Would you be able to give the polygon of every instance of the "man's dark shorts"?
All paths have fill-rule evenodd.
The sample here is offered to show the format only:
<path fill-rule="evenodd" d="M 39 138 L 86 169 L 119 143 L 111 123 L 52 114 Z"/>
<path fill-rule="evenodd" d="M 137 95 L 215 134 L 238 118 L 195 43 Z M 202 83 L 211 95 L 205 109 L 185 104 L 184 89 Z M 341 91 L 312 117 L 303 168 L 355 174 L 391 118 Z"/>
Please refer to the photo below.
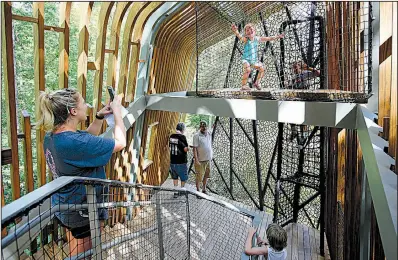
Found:
<path fill-rule="evenodd" d="M 188 178 L 188 168 L 186 163 L 182 164 L 171 164 L 170 167 L 171 172 L 171 176 L 173 180 L 177 180 L 178 178 L 179 177 L 181 181 L 186 182 Z"/>

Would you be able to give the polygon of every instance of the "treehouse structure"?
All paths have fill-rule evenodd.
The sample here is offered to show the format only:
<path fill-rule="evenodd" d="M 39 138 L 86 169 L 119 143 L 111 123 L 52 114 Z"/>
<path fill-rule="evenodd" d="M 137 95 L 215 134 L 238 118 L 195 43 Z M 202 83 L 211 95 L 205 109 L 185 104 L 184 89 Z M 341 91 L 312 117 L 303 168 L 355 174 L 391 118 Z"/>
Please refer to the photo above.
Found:
<path fill-rule="evenodd" d="M 288 232 L 287 259 L 397 259 L 397 164 L 398 146 L 397 27 L 398 7 L 397 2 L 266 2 L 2 2 L 2 241 L 2 259 L 168 259 L 258 259 L 243 252 L 249 227 L 254 226 L 260 236 L 264 237 L 267 226 L 274 221 Z M 90 105 L 86 123 L 79 127 L 84 131 L 108 99 L 107 86 L 112 86 L 118 94 L 123 94 L 122 104 L 129 112 L 123 117 L 128 136 L 126 149 L 114 154 L 106 167 L 106 180 L 66 176 L 54 179 L 46 164 L 43 148 L 44 132 L 35 128 L 35 104 L 40 91 L 67 88 L 77 89 Z M 187 114 L 213 116 L 212 143 L 214 152 L 207 195 L 196 191 L 192 152 L 188 153 L 189 179 L 185 189 L 176 189 L 169 178 L 169 138 L 178 122 L 186 120 Z M 67 211 L 85 211 L 90 219 L 91 249 L 79 255 L 71 255 L 65 228 L 60 223 L 56 214 Z M 251 67 L 248 77 L 249 90 L 241 90 L 243 69 L 247 48 L 231 29 L 233 23 L 243 36 L 245 26 L 250 23 L 259 37 L 271 37 L 250 51 L 265 70 Z M 88 203 L 52 205 L 51 195 L 75 185 L 85 185 Z M 104 227 L 99 228 L 98 209 L 107 209 L 109 216 Z M 101 137 L 112 138 L 113 128 L 104 123 Z M 103 190 L 104 201 L 95 201 L 97 189 Z M 180 191 L 181 197 L 173 198 L 174 191 Z"/>

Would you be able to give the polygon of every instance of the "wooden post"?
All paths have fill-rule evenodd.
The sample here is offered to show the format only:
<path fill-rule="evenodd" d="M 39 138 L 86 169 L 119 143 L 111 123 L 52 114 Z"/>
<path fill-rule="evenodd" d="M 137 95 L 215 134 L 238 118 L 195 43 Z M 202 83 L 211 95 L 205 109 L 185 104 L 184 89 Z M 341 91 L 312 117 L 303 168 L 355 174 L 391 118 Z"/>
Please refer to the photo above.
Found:
<path fill-rule="evenodd" d="M 71 2 L 61 2 L 59 7 L 59 23 L 63 30 L 60 34 L 59 41 L 59 49 L 60 53 L 59 60 L 59 87 L 60 89 L 64 88 L 68 88 L 68 80 L 69 58 L 69 46 L 70 18 Z"/>
<path fill-rule="evenodd" d="M 12 164 L 10 165 L 11 173 L 12 195 L 12 199 L 15 200 L 20 197 L 20 187 L 19 170 L 18 149 L 17 124 L 16 106 L 15 85 L 14 59 L 12 31 L 12 9 L 11 2 L 2 2 L 2 51 L 4 75 L 4 84 L 5 90 L 7 115 L 8 117 L 7 123 L 8 133 L 8 139 L 12 154 Z"/>
<path fill-rule="evenodd" d="M 33 191 L 34 189 L 33 167 L 32 147 L 31 130 L 31 125 L 30 116 L 26 110 L 22 110 L 21 122 L 23 122 L 22 126 L 22 130 L 24 134 L 25 138 L 23 140 L 24 162 L 25 184 L 27 192 L 28 193 Z"/>
<path fill-rule="evenodd" d="M 33 16 L 38 19 L 38 23 L 33 25 L 34 31 L 34 56 L 35 90 L 36 101 L 41 91 L 45 91 L 45 79 L 44 75 L 45 71 L 44 64 L 44 2 L 33 2 Z M 45 134 L 43 130 L 39 129 L 36 134 L 37 158 L 37 169 L 39 180 L 40 187 L 46 183 L 46 165 L 43 147 L 44 135 Z M 36 110 L 37 113 L 37 107 Z"/>

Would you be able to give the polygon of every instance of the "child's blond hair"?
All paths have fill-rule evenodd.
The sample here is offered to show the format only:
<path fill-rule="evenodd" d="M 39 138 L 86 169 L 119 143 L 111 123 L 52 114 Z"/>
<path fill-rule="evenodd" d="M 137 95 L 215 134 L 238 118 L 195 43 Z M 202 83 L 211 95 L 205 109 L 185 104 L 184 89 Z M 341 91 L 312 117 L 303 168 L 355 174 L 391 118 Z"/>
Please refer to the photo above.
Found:
<path fill-rule="evenodd" d="M 246 33 L 246 29 L 249 27 L 251 27 L 255 32 L 255 28 L 253 24 L 251 23 L 249 23 L 245 25 L 244 29 L 244 33 Z"/>
<path fill-rule="evenodd" d="M 268 227 L 266 231 L 267 238 L 269 242 L 270 247 L 271 247 L 276 250 L 279 251 L 283 250 L 287 245 L 287 233 L 282 227 L 275 223 L 271 223 Z"/>

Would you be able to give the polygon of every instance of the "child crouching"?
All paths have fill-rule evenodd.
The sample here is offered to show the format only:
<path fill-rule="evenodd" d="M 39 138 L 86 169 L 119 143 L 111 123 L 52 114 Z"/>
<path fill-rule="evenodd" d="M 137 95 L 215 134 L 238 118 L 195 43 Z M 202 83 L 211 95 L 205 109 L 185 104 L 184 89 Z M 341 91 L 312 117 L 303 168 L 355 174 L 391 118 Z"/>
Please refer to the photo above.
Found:
<path fill-rule="evenodd" d="M 258 236 L 257 237 L 258 247 L 252 247 L 252 237 L 256 234 L 256 229 L 250 228 L 246 241 L 245 248 L 245 253 L 248 255 L 264 255 L 265 259 L 272 260 L 285 260 L 287 257 L 286 247 L 287 245 L 287 233 L 282 227 L 275 223 L 273 223 L 268 226 L 266 233 L 269 244 L 264 241 Z"/>

